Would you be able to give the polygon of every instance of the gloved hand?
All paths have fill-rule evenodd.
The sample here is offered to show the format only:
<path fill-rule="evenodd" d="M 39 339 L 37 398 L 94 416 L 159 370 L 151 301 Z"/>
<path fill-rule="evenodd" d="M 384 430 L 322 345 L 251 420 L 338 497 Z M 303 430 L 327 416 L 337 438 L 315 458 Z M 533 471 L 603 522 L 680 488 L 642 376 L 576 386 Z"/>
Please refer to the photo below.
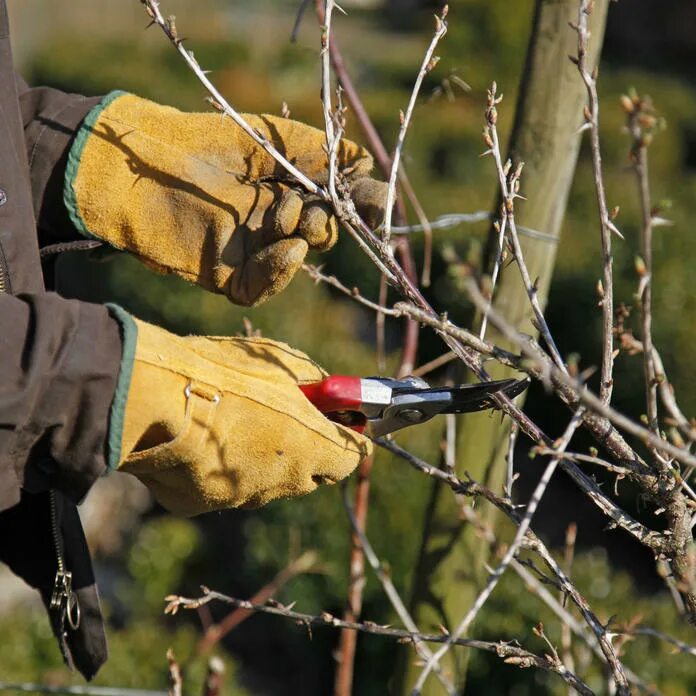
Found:
<path fill-rule="evenodd" d="M 112 411 L 109 443 L 112 466 L 137 476 L 149 488 L 159 503 L 174 513 L 188 516 L 228 507 L 256 507 L 278 498 L 305 495 L 324 483 L 334 483 L 346 477 L 371 450 L 369 439 L 329 420 L 308 401 L 297 385 L 322 380 L 326 373 L 302 353 L 286 345 L 266 339 L 199 337 L 180 337 L 134 318 L 119 309 L 117 314 L 124 326 L 124 361 Z"/>
<path fill-rule="evenodd" d="M 231 120 L 218 114 L 190 114 L 124 93 L 112 93 L 88 114 L 71 148 L 66 174 L 65 201 L 74 224 L 86 236 L 102 239 L 117 248 L 130 251 L 157 271 L 173 272 L 212 291 L 222 293 L 238 304 L 255 305 L 285 288 L 302 263 L 308 249 L 328 250 L 337 239 L 337 222 L 323 202 L 302 192 L 288 173 Z M 277 117 L 244 115 L 250 126 L 262 132 L 291 162 L 316 183 L 325 183 L 328 175 L 324 133 L 296 121 Z M 338 153 L 338 166 L 348 179 L 357 209 L 373 226 L 382 221 L 386 184 L 369 178 L 373 157 L 355 143 L 343 140 Z"/>

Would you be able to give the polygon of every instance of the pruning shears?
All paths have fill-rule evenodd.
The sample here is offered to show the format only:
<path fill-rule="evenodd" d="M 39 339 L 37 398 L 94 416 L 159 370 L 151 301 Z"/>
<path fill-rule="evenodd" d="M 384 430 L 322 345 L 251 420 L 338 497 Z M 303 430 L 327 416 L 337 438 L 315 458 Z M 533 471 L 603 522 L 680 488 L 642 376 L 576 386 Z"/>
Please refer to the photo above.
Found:
<path fill-rule="evenodd" d="M 493 395 L 501 392 L 512 399 L 527 388 L 529 380 L 506 379 L 451 387 L 432 387 L 422 379 L 414 376 L 400 379 L 332 375 L 319 382 L 299 387 L 317 409 L 333 421 L 374 438 L 383 436 L 409 426 L 425 422 L 440 414 L 453 414 L 480 411 L 495 407 Z"/>

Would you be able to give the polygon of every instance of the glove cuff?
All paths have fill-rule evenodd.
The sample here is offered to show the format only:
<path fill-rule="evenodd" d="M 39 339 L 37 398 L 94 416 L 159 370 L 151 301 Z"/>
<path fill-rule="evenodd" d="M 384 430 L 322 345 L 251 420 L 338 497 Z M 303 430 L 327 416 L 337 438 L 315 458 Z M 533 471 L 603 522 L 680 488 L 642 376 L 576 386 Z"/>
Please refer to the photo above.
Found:
<path fill-rule="evenodd" d="M 70 220 L 78 232 L 83 236 L 89 239 L 99 239 L 88 228 L 80 212 L 77 199 L 77 193 L 75 187 L 75 182 L 81 159 L 87 141 L 92 134 L 97 121 L 105 109 L 117 99 L 128 94 L 120 90 L 115 90 L 106 95 L 99 103 L 88 112 L 77 132 L 69 151 L 65 174 L 63 194 L 63 198 Z"/>
<path fill-rule="evenodd" d="M 110 409 L 107 445 L 107 465 L 110 470 L 115 470 L 121 462 L 123 433 L 124 429 L 126 404 L 131 382 L 138 334 L 138 327 L 132 316 L 118 305 L 114 304 L 107 304 L 106 306 L 111 314 L 120 324 L 123 349 L 121 363 L 116 388 Z"/>

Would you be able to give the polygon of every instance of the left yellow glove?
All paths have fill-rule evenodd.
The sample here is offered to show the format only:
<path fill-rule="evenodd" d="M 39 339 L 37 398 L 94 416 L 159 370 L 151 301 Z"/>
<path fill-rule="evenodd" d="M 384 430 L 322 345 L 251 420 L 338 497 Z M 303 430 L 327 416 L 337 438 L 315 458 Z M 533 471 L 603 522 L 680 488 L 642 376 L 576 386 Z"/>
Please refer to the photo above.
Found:
<path fill-rule="evenodd" d="M 302 263 L 309 248 L 324 251 L 337 241 L 337 223 L 325 204 L 299 190 L 286 172 L 234 122 L 217 114 L 189 114 L 128 94 L 113 92 L 88 114 L 71 148 L 66 174 L 65 201 L 74 224 L 83 235 L 103 240 L 115 247 L 129 251 L 159 272 L 173 272 L 212 291 L 222 293 L 238 304 L 255 305 L 285 288 Z M 324 133 L 296 121 L 277 117 L 244 115 L 249 125 L 263 133 L 279 150 L 308 177 L 322 184 L 328 176 Z M 350 183 L 357 210 L 373 225 L 381 221 L 387 184 L 369 178 L 373 158 L 363 148 L 345 139 L 338 150 L 338 166 Z"/>

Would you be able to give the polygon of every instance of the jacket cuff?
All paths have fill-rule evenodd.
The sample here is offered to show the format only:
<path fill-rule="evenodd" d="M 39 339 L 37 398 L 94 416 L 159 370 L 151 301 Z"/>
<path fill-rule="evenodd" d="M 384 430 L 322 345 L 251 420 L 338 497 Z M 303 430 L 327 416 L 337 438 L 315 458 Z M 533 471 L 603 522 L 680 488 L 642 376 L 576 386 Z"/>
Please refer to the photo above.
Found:
<path fill-rule="evenodd" d="M 79 168 L 82 155 L 87 141 L 92 134 L 97 121 L 105 109 L 118 98 L 127 93 L 123 91 L 117 90 L 109 93 L 93 108 L 88 113 L 78 130 L 69 152 L 65 172 L 63 195 L 63 200 L 72 224 L 81 235 L 89 239 L 100 239 L 90 232 L 81 216 L 74 184 Z"/>
<path fill-rule="evenodd" d="M 120 368 L 116 388 L 110 410 L 107 444 L 107 465 L 110 470 L 116 469 L 121 460 L 122 440 L 127 400 L 130 387 L 138 333 L 137 325 L 132 316 L 117 304 L 107 304 L 106 306 L 112 317 L 119 322 L 123 347 Z"/>

